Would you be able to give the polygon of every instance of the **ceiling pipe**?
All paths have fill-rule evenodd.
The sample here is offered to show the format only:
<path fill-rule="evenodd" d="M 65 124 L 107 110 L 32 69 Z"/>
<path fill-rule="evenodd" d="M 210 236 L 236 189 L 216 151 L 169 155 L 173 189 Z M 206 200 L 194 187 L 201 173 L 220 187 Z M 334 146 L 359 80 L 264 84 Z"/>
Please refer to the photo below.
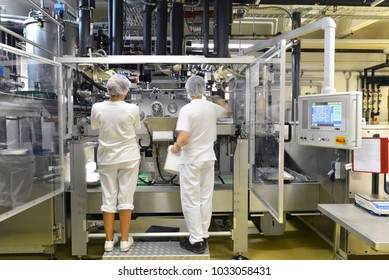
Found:
<path fill-rule="evenodd" d="M 314 4 L 312 2 L 317 5 L 328 6 L 360 6 L 371 7 L 371 3 L 374 1 L 351 0 L 346 1 L 342 0 L 318 0 L 314 1 L 310 0 L 295 0 L 297 1 L 291 0 L 261 0 L 259 4 L 283 5 L 310 5 Z M 380 7 L 389 7 L 389 1 L 382 2 L 384 3 L 379 4 Z"/>
<path fill-rule="evenodd" d="M 79 56 L 81 57 L 88 56 L 88 48 L 89 50 L 92 46 L 92 41 L 93 43 L 92 36 L 93 30 L 91 30 L 91 23 L 93 16 L 93 11 L 95 7 L 95 1 L 93 0 L 87 1 L 89 0 L 80 0 L 79 3 Z"/>
<path fill-rule="evenodd" d="M 207 0 L 204 0 L 203 17 L 203 53 L 205 57 L 216 57 L 218 56 L 214 54 L 209 51 L 209 2 L 211 1 Z"/>
<path fill-rule="evenodd" d="M 112 36 L 110 38 L 110 42 L 111 48 L 110 48 L 112 56 L 113 55 L 121 55 L 123 52 L 123 30 L 124 18 L 123 14 L 124 10 L 123 9 L 123 4 L 124 6 L 123 0 L 111 0 L 108 2 L 112 2 L 112 13 L 109 14 L 110 17 L 109 21 L 112 25 L 110 27 L 111 31 L 108 33 Z"/>
<path fill-rule="evenodd" d="M 230 57 L 229 48 L 228 49 L 229 40 L 229 36 L 231 32 L 232 14 L 232 7 L 231 0 L 214 0 L 215 22 L 215 29 L 214 27 L 215 37 L 214 44 L 216 51 L 217 57 Z"/>
<path fill-rule="evenodd" d="M 293 40 L 304 35 L 311 33 L 318 30 L 324 30 L 324 86 L 323 93 L 335 93 L 336 91 L 334 85 L 335 56 L 335 35 L 336 23 L 332 18 L 326 17 L 317 21 L 299 28 L 293 30 L 287 33 L 283 34 L 262 42 L 258 44 L 246 49 L 241 52 L 244 55 L 250 54 L 250 53 L 262 50 L 268 47 L 275 45 L 283 39 L 289 40 Z"/>
<path fill-rule="evenodd" d="M 108 28 L 107 30 L 109 42 L 108 40 L 108 51 L 110 55 L 113 52 L 112 47 L 112 38 L 114 37 L 113 32 L 113 0 L 108 0 Z"/>
<path fill-rule="evenodd" d="M 156 48 L 156 55 L 166 55 L 167 53 L 167 48 L 166 50 L 167 42 L 167 15 L 168 17 L 167 10 L 167 1 L 165 0 L 159 0 L 158 2 L 157 19 L 156 31 L 157 35 Z"/>
<path fill-rule="evenodd" d="M 224 0 L 226 1 L 218 0 L 214 0 L 214 25 L 214 50 L 212 54 L 209 50 L 209 0 L 204 0 L 203 23 L 203 53 L 205 57 L 230 57 L 228 46 L 231 27 L 232 7 L 231 0 Z M 228 10 L 226 12 L 226 5 Z"/>
<path fill-rule="evenodd" d="M 184 4 L 181 2 L 174 2 L 172 7 L 171 14 L 170 26 L 171 28 L 171 54 L 176 55 L 183 55 L 183 50 L 184 48 L 182 43 L 184 40 Z"/>
<path fill-rule="evenodd" d="M 148 4 L 150 5 L 144 5 L 143 12 L 143 54 L 146 55 L 151 55 L 152 53 L 152 14 L 154 10 L 156 7 L 156 5 L 152 5 Z"/>

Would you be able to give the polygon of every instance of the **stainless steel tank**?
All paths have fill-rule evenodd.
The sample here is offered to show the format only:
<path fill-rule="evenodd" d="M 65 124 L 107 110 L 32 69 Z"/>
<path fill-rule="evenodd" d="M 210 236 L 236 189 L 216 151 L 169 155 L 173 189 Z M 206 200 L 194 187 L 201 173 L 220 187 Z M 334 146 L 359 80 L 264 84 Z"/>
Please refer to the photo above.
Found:
<path fill-rule="evenodd" d="M 42 19 L 41 21 L 35 18 L 29 18 L 26 22 L 24 32 L 27 39 L 32 41 L 55 54 L 58 56 L 67 55 L 75 55 L 76 51 L 78 36 L 78 26 L 70 22 L 65 22 L 62 24 L 66 27 L 58 33 L 58 26 L 54 23 L 48 20 Z M 51 90 L 55 89 L 57 84 L 57 77 L 55 71 L 53 71 L 49 65 L 45 66 L 34 64 L 29 64 L 28 67 L 29 85 L 29 89 L 41 90 L 39 89 Z M 26 44 L 26 51 L 49 59 L 53 59 L 54 55 L 30 44 Z M 61 49 L 58 53 L 58 35 L 60 38 Z"/>
<path fill-rule="evenodd" d="M 25 23 L 24 36 L 29 40 L 58 55 L 58 26 L 50 21 L 44 19 L 40 20 L 35 18 L 29 18 Z M 28 63 L 28 90 L 42 90 L 54 92 L 57 87 L 58 82 L 57 79 L 57 75 L 52 66 L 33 63 Z M 30 44 L 26 44 L 26 51 L 52 60 L 55 56 Z"/>
<path fill-rule="evenodd" d="M 63 23 L 65 27 L 64 29 L 64 33 L 62 37 L 62 55 L 65 55 L 76 56 L 76 49 L 78 45 L 78 38 L 79 26 L 74 23 L 69 22 L 65 22 Z"/>
<path fill-rule="evenodd" d="M 30 44 L 26 43 L 26 51 L 52 60 L 55 56 L 70 55 L 75 56 L 78 38 L 78 27 L 77 23 L 67 22 L 62 22 L 65 27 L 63 30 L 58 30 L 58 26 L 51 21 L 44 18 L 38 19 L 37 14 L 31 10 L 32 6 L 28 1 L 14 0 L 16 1 L 0 0 L 0 11 L 1 15 L 17 19 L 21 22 L 21 28 L 24 24 L 24 37 L 33 42 L 52 52 L 52 54 Z M 30 60 L 27 67 L 28 85 L 28 90 L 41 90 L 54 92 L 57 87 L 57 71 L 53 71 L 53 67 L 49 65 L 42 65 Z M 58 51 L 58 47 L 59 43 L 61 44 L 60 51 Z M 58 42 L 58 36 L 60 41 Z"/>
<path fill-rule="evenodd" d="M 0 0 L 1 14 L 11 15 L 26 16 L 28 15 L 30 8 L 31 10 L 31 5 L 28 1 L 20 0 L 13 0 L 15 1 L 7 0 Z"/>

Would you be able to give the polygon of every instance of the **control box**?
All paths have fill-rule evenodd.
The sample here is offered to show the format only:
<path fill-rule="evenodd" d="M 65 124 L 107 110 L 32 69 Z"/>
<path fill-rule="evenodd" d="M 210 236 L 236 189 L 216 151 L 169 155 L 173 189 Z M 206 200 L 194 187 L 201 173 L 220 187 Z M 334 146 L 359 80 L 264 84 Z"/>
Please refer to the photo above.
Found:
<path fill-rule="evenodd" d="M 298 143 L 302 145 L 321 147 L 345 149 L 351 149 L 360 148 L 362 143 L 362 92 L 342 92 L 344 93 L 322 94 L 300 96 L 298 102 Z"/>

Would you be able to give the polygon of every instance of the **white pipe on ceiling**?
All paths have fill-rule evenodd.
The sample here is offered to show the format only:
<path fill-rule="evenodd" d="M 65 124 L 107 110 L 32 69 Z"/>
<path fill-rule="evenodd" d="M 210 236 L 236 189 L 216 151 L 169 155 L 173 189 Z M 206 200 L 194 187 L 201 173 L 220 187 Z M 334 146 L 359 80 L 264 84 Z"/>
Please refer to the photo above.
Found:
<path fill-rule="evenodd" d="M 326 17 L 312 23 L 293 30 L 287 33 L 280 35 L 257 44 L 252 47 L 245 49 L 240 53 L 243 55 L 247 55 L 253 52 L 259 51 L 268 47 L 276 45 L 279 42 L 284 39 L 289 40 L 293 40 L 302 36 L 313 32 L 319 30 L 324 30 L 325 34 L 324 35 L 324 84 L 323 93 L 335 93 L 336 91 L 334 85 L 335 56 L 335 33 L 336 23 L 332 18 Z"/>

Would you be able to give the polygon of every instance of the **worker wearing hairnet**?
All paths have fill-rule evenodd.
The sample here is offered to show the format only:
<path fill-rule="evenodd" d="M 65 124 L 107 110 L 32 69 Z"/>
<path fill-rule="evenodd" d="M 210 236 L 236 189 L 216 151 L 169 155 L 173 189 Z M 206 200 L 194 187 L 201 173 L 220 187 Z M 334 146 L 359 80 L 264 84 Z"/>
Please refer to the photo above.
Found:
<path fill-rule="evenodd" d="M 99 144 L 97 158 L 99 169 L 99 173 L 102 190 L 102 204 L 101 209 L 103 213 L 104 226 L 106 235 L 105 247 L 105 251 L 112 251 L 116 242 L 116 238 L 113 233 L 115 218 L 115 213 L 119 210 L 119 216 L 122 239 L 120 243 L 120 251 L 128 251 L 133 242 L 133 238 L 128 235 L 130 228 L 132 210 L 134 209 L 133 198 L 136 187 L 139 168 L 140 154 L 136 138 L 135 129 L 140 127 L 140 118 L 138 106 L 124 102 L 131 84 L 129 80 L 124 76 L 120 75 L 114 75 L 107 81 L 107 89 L 110 100 L 94 104 L 92 108 L 91 121 L 93 129 L 99 129 Z"/>
<path fill-rule="evenodd" d="M 219 97 L 212 98 L 215 103 L 202 99 L 205 92 L 205 80 L 199 76 L 191 76 L 186 83 L 186 89 L 192 101 L 181 108 L 178 119 L 176 129 L 178 133 L 177 141 L 172 148 L 172 153 L 177 153 L 181 150 L 180 161 L 180 178 L 181 200 L 182 208 L 185 220 L 190 234 L 189 238 L 185 238 L 180 241 L 180 246 L 195 253 L 202 253 L 205 251 L 209 234 L 208 230 L 210 225 L 212 213 L 212 200 L 214 184 L 214 165 L 216 158 L 213 148 L 214 143 L 216 140 L 216 127 L 217 119 L 225 116 L 230 112 L 227 103 Z"/>

